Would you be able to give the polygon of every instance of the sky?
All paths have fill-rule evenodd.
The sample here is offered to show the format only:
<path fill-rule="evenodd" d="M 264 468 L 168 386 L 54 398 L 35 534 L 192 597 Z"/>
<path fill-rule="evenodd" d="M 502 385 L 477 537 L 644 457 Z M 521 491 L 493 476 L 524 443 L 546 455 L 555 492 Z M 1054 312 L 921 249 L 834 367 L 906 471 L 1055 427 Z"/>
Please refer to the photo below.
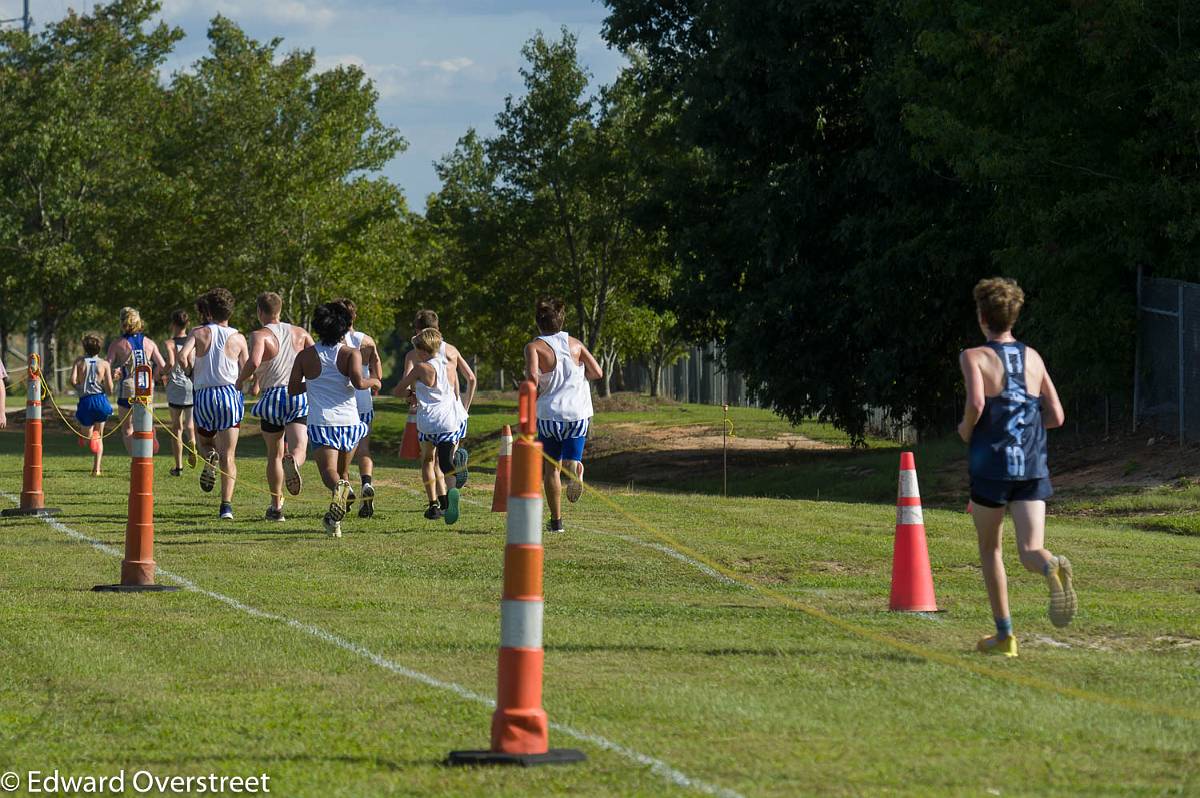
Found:
<path fill-rule="evenodd" d="M 218 13 L 235 20 L 251 37 L 264 41 L 281 36 L 284 49 L 314 49 L 320 69 L 342 64 L 358 64 L 374 82 L 380 94 L 379 112 L 383 122 L 398 129 L 409 147 L 386 166 L 383 173 L 404 189 L 411 209 L 424 210 L 426 196 L 440 187 L 432 163 L 451 150 L 459 137 L 473 126 L 486 136 L 494 131 L 494 116 L 502 109 L 505 96 L 522 93 L 520 47 L 539 30 L 555 36 L 563 26 L 578 36 L 580 58 L 597 85 L 612 82 L 624 59 L 606 46 L 599 33 L 607 11 L 599 0 L 162 0 L 162 17 L 186 31 L 166 69 L 184 69 L 205 52 L 207 23 Z M 87 8 L 93 0 L 30 0 L 35 24 L 63 16 L 69 7 Z M 0 18 L 20 16 L 20 0 L 0 0 Z"/>

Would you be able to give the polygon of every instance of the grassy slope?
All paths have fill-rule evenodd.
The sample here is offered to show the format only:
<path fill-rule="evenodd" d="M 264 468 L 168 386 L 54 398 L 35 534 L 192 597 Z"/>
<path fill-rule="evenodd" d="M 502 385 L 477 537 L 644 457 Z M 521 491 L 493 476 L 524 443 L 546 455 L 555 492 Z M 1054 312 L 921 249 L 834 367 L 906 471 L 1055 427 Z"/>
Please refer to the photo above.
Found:
<path fill-rule="evenodd" d="M 1199 789 L 1200 723 L 1132 712 L 987 679 L 853 637 L 616 535 L 652 538 L 594 495 L 570 510 L 571 533 L 547 540 L 546 706 L 552 718 L 658 757 L 692 776 L 750 795 L 963 794 L 1191 794 Z M 247 617 L 203 595 L 114 596 L 88 593 L 89 586 L 117 578 L 118 562 L 68 539 L 40 521 L 3 521 L 0 529 L 0 769 L 51 767 L 78 773 L 110 771 L 122 765 L 185 773 L 270 773 L 278 795 L 683 795 L 646 768 L 588 745 L 589 764 L 562 769 L 458 771 L 437 764 L 449 748 L 486 746 L 489 709 L 397 676 L 281 623 Z M 322 627 L 397 662 L 490 696 L 494 690 L 502 519 L 473 507 L 457 528 L 421 520 L 412 470 L 382 467 L 380 515 L 369 525 L 352 518 L 340 543 L 314 533 L 322 501 L 314 490 L 290 507 L 291 521 L 271 527 L 259 522 L 260 443 L 246 445 L 236 523 L 218 526 L 213 502 L 187 481 L 167 479 L 165 458 L 157 463 L 159 565 L 255 607 Z M 616 505 L 747 578 L 870 628 L 977 663 L 969 647 L 990 624 L 965 515 L 934 510 L 926 516 L 941 613 L 935 618 L 888 614 L 886 607 L 893 514 L 889 505 L 618 492 Z M 1066 634 L 1049 627 L 1040 579 L 1011 570 L 1015 622 L 1026 646 L 1019 661 L 989 663 L 1005 673 L 1034 675 L 1062 685 L 1200 711 L 1199 648 L 1178 639 L 1199 638 L 1200 538 L 1136 530 L 1118 522 L 1052 521 L 1051 545 L 1071 554 L 1083 580 L 1082 615 Z M 67 524 L 116 546 L 122 540 L 127 459 L 116 453 L 99 481 L 86 478 L 86 459 L 60 435 L 50 440 L 46 491 Z M 20 437 L 0 434 L 0 488 L 18 491 Z M 475 414 L 477 441 L 505 415 Z M 487 501 L 486 476 L 476 473 L 470 495 Z M 403 420 L 403 412 L 385 408 L 382 417 Z M 580 745 L 555 733 L 555 745 Z"/>

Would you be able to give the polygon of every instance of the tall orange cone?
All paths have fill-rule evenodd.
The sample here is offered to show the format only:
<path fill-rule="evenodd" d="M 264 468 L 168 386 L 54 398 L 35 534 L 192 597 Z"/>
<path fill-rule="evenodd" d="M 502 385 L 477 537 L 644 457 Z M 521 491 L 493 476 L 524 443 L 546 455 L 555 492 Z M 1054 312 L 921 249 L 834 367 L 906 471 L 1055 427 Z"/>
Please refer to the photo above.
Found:
<path fill-rule="evenodd" d="M 505 424 L 500 441 L 500 448 L 495 479 L 492 507 L 492 512 L 506 512 L 510 481 L 513 440 L 510 426 Z"/>
<path fill-rule="evenodd" d="M 536 385 L 530 380 L 521 385 L 519 400 L 520 435 L 513 447 L 508 505 L 501 611 L 501 647 L 499 652 L 497 701 L 492 723 L 490 751 L 453 751 L 447 757 L 450 764 L 511 764 L 530 765 L 584 761 L 584 753 L 574 749 L 550 749 L 548 743 L 548 718 L 542 706 L 543 665 L 542 632 L 543 608 L 542 580 L 543 572 L 542 519 L 543 502 L 541 493 L 542 447 L 536 440 Z"/>
<path fill-rule="evenodd" d="M 179 590 L 175 587 L 155 584 L 156 563 L 153 558 L 153 458 L 154 422 L 151 408 L 152 398 L 152 371 L 149 365 L 141 364 L 134 368 L 135 394 L 133 398 L 133 435 L 130 443 L 131 465 L 125 545 L 125 556 L 121 565 L 121 584 L 96 586 L 92 590 L 106 592 L 158 592 Z"/>
<path fill-rule="evenodd" d="M 43 488 L 42 406 L 41 402 L 42 386 L 41 360 L 39 354 L 31 353 L 28 358 L 27 401 L 24 428 L 24 449 L 23 484 L 19 507 L 6 509 L 0 512 L 4 516 L 42 516 L 59 514 L 59 509 L 45 507 Z"/>
<path fill-rule="evenodd" d="M 416 423 L 416 415 L 415 410 L 410 409 L 403 434 L 400 450 L 400 455 L 401 459 L 412 460 L 419 460 L 421 456 L 421 451 Z"/>
<path fill-rule="evenodd" d="M 891 611 L 936 612 L 937 608 L 927 546 L 914 457 L 912 452 L 901 452 L 891 591 L 889 607 Z"/>

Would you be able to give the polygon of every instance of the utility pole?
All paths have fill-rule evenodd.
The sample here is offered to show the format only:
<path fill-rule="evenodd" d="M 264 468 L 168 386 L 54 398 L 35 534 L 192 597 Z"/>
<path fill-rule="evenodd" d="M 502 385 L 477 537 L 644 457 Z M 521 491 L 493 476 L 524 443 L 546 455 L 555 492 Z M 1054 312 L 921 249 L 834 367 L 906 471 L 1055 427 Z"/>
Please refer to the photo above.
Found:
<path fill-rule="evenodd" d="M 30 0 L 23 0 L 23 12 L 21 17 L 8 19 L 0 19 L 0 25 L 15 22 L 21 22 L 24 33 L 28 35 L 31 28 Z"/>

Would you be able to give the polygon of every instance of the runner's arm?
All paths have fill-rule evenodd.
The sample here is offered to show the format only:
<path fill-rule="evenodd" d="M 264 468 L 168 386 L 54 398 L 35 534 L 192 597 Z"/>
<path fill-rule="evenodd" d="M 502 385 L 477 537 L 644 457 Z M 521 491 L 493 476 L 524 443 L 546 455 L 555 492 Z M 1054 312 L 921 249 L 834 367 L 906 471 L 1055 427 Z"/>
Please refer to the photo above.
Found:
<path fill-rule="evenodd" d="M 525 379 L 534 381 L 535 385 L 540 383 L 540 378 L 541 374 L 539 366 L 539 360 L 534 342 L 531 342 L 526 345 L 524 353 L 525 361 Z"/>
<path fill-rule="evenodd" d="M 363 378 L 362 373 L 362 357 L 359 349 L 342 349 L 347 353 L 346 374 L 351 384 L 357 389 L 372 389 L 377 390 L 380 386 L 380 380 L 374 376 Z"/>
<path fill-rule="evenodd" d="M 393 389 L 393 394 L 397 396 L 401 396 L 405 395 L 410 391 L 426 369 L 420 369 L 413 365 L 402 378 Z"/>
<path fill-rule="evenodd" d="M 467 389 L 465 396 L 461 397 L 465 408 L 469 410 L 474 398 L 477 387 L 478 378 L 459 350 L 455 349 L 457 357 L 457 364 L 459 373 L 465 378 L 467 385 Z"/>
<path fill-rule="evenodd" d="M 587 347 L 580 342 L 580 360 L 584 370 L 585 378 L 590 381 L 601 379 L 604 375 L 601 367 Z"/>
<path fill-rule="evenodd" d="M 77 388 L 84 382 L 84 372 L 82 368 L 85 362 L 83 358 L 78 358 L 73 365 L 71 375 L 71 382 L 74 387 Z"/>
<path fill-rule="evenodd" d="M 288 388 L 288 393 L 292 396 L 297 396 L 306 392 L 307 388 L 304 379 L 307 375 L 305 372 L 305 365 L 311 360 L 310 353 L 315 350 L 307 348 L 296 355 L 289 379 Z M 311 375 L 315 378 L 316 374 Z"/>
<path fill-rule="evenodd" d="M 111 366 L 105 362 L 101 362 L 98 367 L 98 377 L 102 386 L 107 394 L 112 394 L 114 390 L 114 376 Z"/>
<path fill-rule="evenodd" d="M 963 417 L 958 427 L 958 434 L 964 442 L 969 443 L 974 429 L 982 415 L 985 403 L 983 377 L 977 361 L 971 354 L 969 350 L 964 350 L 960 355 L 960 366 L 963 374 L 966 391 L 966 399 Z"/>
<path fill-rule="evenodd" d="M 1043 417 L 1043 426 L 1047 429 L 1061 428 L 1065 422 L 1065 413 L 1056 389 L 1048 373 L 1044 372 L 1041 390 L 1041 405 Z"/>
<path fill-rule="evenodd" d="M 258 334 L 262 331 L 256 331 L 251 334 L 248 347 L 249 351 L 247 358 L 239 373 L 238 384 L 243 384 L 250 379 L 261 364 L 265 348 L 266 341 L 265 336 Z"/>

